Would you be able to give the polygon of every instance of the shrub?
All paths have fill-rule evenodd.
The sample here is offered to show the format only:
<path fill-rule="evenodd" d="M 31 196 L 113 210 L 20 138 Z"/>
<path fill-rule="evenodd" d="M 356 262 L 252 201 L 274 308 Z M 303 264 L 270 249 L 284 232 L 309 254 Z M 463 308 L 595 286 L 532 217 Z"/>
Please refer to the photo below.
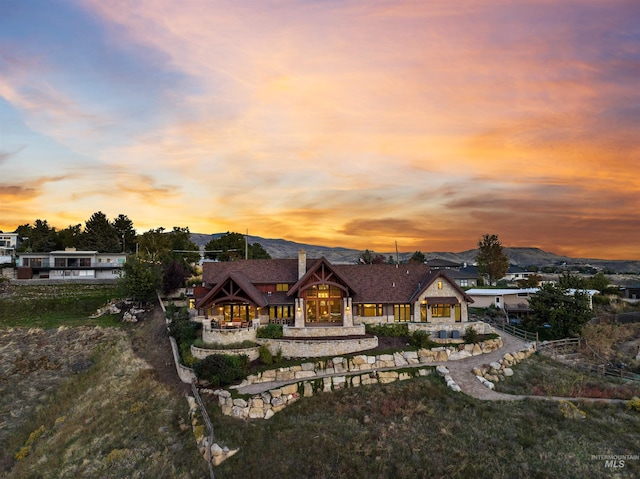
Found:
<path fill-rule="evenodd" d="M 279 363 L 282 361 L 282 350 L 283 349 L 279 348 L 273 358 L 274 363 L 278 364 Z"/>
<path fill-rule="evenodd" d="M 195 363 L 194 367 L 194 371 L 199 380 L 208 381 L 213 387 L 223 387 L 231 384 L 240 379 L 245 377 L 248 373 L 249 360 L 246 355 L 216 355 L 209 356 L 202 360 Z"/>
<path fill-rule="evenodd" d="M 171 302 L 165 308 L 165 317 L 171 321 L 180 320 L 189 320 L 189 312 L 187 307 L 179 307 L 175 305 L 175 304 Z"/>
<path fill-rule="evenodd" d="M 640 398 L 636 396 L 627 402 L 627 409 L 638 412 L 640 412 Z"/>
<path fill-rule="evenodd" d="M 196 339 L 198 335 L 198 331 L 201 325 L 198 323 L 186 320 L 173 320 L 169 325 L 169 332 L 176 340 L 179 344 L 188 343 L 189 347 Z"/>
<path fill-rule="evenodd" d="M 465 343 L 472 344 L 477 343 L 481 340 L 478 333 L 472 326 L 468 326 L 465 331 L 463 335 L 463 340 L 464 338 Z"/>
<path fill-rule="evenodd" d="M 365 324 L 365 332 L 379 337 L 408 337 L 409 335 L 408 326 L 405 324 Z"/>
<path fill-rule="evenodd" d="M 424 349 L 429 349 L 434 346 L 435 343 L 430 339 L 430 335 L 426 331 L 418 330 L 411 335 L 410 341 L 411 345 L 417 348 Z"/>
<path fill-rule="evenodd" d="M 283 337 L 283 329 L 282 325 L 273 324 L 269 324 L 265 326 L 257 329 L 256 335 L 258 338 L 273 339 L 279 339 Z"/>
<path fill-rule="evenodd" d="M 273 364 L 273 356 L 271 352 L 267 346 L 265 345 L 261 345 L 259 349 L 259 358 L 262 363 L 266 365 L 270 365 Z"/>

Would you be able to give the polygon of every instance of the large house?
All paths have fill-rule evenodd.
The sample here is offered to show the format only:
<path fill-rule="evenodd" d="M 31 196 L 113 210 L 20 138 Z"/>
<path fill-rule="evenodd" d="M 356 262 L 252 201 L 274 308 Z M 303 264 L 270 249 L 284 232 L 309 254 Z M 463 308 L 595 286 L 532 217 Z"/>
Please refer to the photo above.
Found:
<path fill-rule="evenodd" d="M 325 258 L 307 260 L 305 251 L 300 251 L 297 259 L 240 260 L 231 262 L 203 262 L 203 282 L 207 292 L 196 301 L 197 317 L 220 327 L 273 323 L 285 325 L 284 336 L 344 336 L 364 334 L 364 323 L 410 323 L 426 330 L 463 331 L 468 320 L 467 305 L 474 301 L 442 270 L 432 271 L 426 264 L 332 264 Z"/>
<path fill-rule="evenodd" d="M 67 248 L 63 251 L 54 251 L 46 253 L 29 252 L 25 253 L 18 253 L 17 266 L 17 279 L 63 279 L 67 280 L 84 279 L 117 279 L 126 260 L 126 253 L 100 253 L 96 251 L 79 251 L 74 248 Z"/>

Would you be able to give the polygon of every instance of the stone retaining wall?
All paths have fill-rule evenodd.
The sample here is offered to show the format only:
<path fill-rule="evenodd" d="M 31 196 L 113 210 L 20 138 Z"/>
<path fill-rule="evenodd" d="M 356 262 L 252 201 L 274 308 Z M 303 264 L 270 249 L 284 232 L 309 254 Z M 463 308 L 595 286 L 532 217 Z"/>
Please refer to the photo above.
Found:
<path fill-rule="evenodd" d="M 403 351 L 392 354 L 372 355 L 356 355 L 352 357 L 336 357 L 329 359 L 305 362 L 299 365 L 275 369 L 270 369 L 254 375 L 250 375 L 242 382 L 241 387 L 251 384 L 276 381 L 292 381 L 334 374 L 362 372 L 384 369 L 410 367 L 429 363 L 463 359 L 469 357 L 491 352 L 502 347 L 502 339 L 498 338 L 474 344 L 461 344 L 457 346 L 440 347 L 432 349 L 421 349 L 417 351 Z M 266 341 L 281 341 L 279 340 L 258 340 L 259 342 Z"/>
<path fill-rule="evenodd" d="M 461 336 L 465 333 L 466 329 L 470 327 L 475 330 L 478 334 L 489 334 L 496 333 L 495 329 L 490 324 L 479 321 L 477 322 L 467 322 L 445 323 L 407 323 L 409 332 L 412 333 L 418 330 L 423 330 L 431 333 L 435 333 L 442 330 L 449 332 L 453 331 L 459 331 Z"/>
<path fill-rule="evenodd" d="M 350 339 L 312 340 L 263 339 L 255 340 L 260 344 L 265 344 L 273 354 L 277 354 L 279 349 L 282 353 L 282 356 L 286 358 L 295 358 L 331 356 L 336 355 L 348 354 L 370 349 L 375 349 L 378 345 L 378 341 L 377 337 L 362 337 L 364 338 Z"/>
<path fill-rule="evenodd" d="M 300 338 L 311 337 L 319 337 L 342 336 L 365 336 L 365 329 L 364 325 L 352 326 L 336 326 L 310 327 L 300 328 L 284 325 L 283 328 L 283 337 L 290 337 Z"/>
<path fill-rule="evenodd" d="M 401 371 L 388 371 L 370 372 L 352 375 L 331 376 L 296 382 L 255 395 L 248 399 L 232 398 L 230 392 L 226 390 L 202 390 L 202 392 L 216 395 L 223 414 L 240 419 L 269 419 L 275 414 L 302 397 L 309 397 L 321 392 L 328 392 L 340 389 L 372 384 L 384 384 L 402 380 L 412 379 L 417 376 L 426 376 L 432 373 L 432 368 L 423 367 Z"/>
<path fill-rule="evenodd" d="M 217 349 L 199 348 L 192 345 L 191 348 L 191 353 L 195 358 L 199 359 L 203 359 L 208 356 L 216 354 L 225 355 L 245 355 L 249 357 L 249 361 L 253 361 L 259 358 L 259 347 L 246 348 L 238 349 Z"/>
<path fill-rule="evenodd" d="M 473 372 L 481 383 L 490 389 L 494 389 L 494 383 L 505 379 L 513 375 L 513 371 L 511 367 L 536 352 L 535 342 L 530 345 L 516 352 L 507 353 L 498 361 L 491 362 L 489 365 L 473 369 Z"/>
<path fill-rule="evenodd" d="M 226 345 L 236 343 L 241 343 L 244 341 L 256 341 L 256 329 L 252 328 L 247 328 L 239 329 L 234 328 L 224 329 L 215 329 L 207 328 L 205 323 L 203 323 L 202 338 L 205 343 L 209 343 L 222 344 Z"/>

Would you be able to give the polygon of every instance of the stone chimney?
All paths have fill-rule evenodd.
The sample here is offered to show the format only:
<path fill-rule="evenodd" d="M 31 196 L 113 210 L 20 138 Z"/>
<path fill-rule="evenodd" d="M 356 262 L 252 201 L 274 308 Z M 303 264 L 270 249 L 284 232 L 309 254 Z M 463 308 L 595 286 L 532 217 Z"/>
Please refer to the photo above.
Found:
<path fill-rule="evenodd" d="M 306 251 L 302 249 L 298 251 L 298 280 L 302 278 L 306 273 Z"/>

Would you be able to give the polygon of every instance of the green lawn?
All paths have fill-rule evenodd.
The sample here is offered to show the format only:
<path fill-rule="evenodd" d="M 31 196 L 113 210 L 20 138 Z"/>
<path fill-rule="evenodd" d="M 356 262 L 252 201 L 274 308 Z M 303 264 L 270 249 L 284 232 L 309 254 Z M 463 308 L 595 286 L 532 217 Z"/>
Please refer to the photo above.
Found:
<path fill-rule="evenodd" d="M 10 293 L 0 296 L 0 327 L 29 327 L 52 328 L 63 326 L 77 326 L 81 325 L 94 326 L 115 326 L 119 324 L 119 317 L 107 315 L 94 319 L 89 319 L 100 307 L 105 305 L 109 300 L 117 297 L 117 291 L 115 285 L 105 285 L 63 284 L 61 285 L 34 285 L 22 286 L 12 285 Z"/>

